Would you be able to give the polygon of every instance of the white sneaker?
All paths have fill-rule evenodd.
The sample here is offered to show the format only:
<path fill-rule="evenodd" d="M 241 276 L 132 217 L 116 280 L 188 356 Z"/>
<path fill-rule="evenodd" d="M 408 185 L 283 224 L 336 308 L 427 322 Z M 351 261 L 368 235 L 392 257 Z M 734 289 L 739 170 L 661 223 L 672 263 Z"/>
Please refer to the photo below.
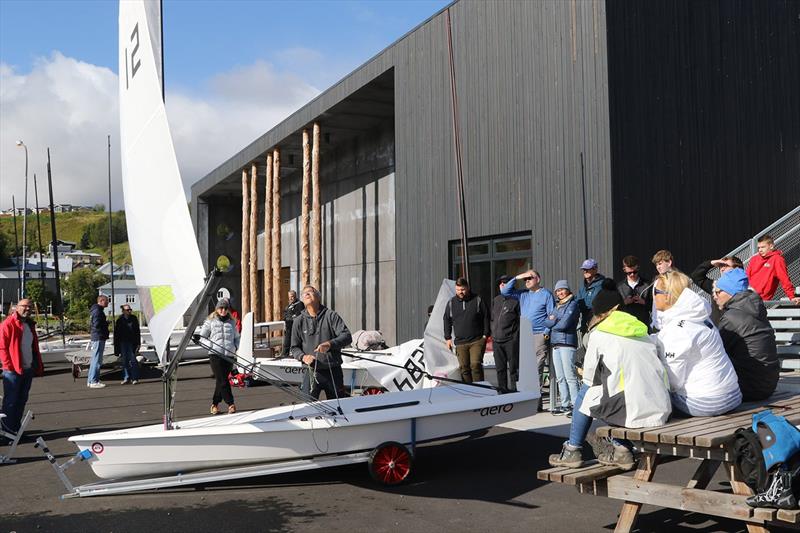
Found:
<path fill-rule="evenodd" d="M 104 383 L 100 382 L 93 382 L 95 383 L 91 383 L 87 386 L 90 388 L 103 388 L 107 386 Z"/>
<path fill-rule="evenodd" d="M 127 384 L 131 382 L 127 379 L 125 379 L 119 384 L 124 385 L 126 385 Z"/>
<path fill-rule="evenodd" d="M 133 380 L 129 383 L 131 383 L 131 385 L 136 385 L 138 382 L 138 380 Z"/>

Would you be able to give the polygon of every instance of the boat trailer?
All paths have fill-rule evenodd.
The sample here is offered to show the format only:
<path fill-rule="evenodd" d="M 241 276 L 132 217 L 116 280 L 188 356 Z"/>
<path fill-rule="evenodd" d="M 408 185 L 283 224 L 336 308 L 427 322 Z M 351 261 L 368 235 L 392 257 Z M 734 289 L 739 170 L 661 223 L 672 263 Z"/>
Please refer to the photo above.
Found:
<path fill-rule="evenodd" d="M 6 431 L 0 428 L 0 436 L 7 438 L 11 441 L 9 445 L 8 452 L 5 454 L 0 454 L 0 464 L 12 464 L 16 463 L 16 460 L 12 458 L 16 450 L 18 444 L 27 426 L 34 417 L 32 411 L 28 410 L 26 414 L 21 422 L 19 430 L 15 433 L 8 431 Z M 5 414 L 0 414 L 0 419 L 4 418 Z"/>
<path fill-rule="evenodd" d="M 411 473 L 414 456 L 414 446 L 392 441 L 382 443 L 371 451 L 344 454 L 229 468 L 217 469 L 166 476 L 125 480 L 106 480 L 78 486 L 74 486 L 64 472 L 72 466 L 93 458 L 91 450 L 83 450 L 59 465 L 43 438 L 38 437 L 34 446 L 41 449 L 67 490 L 61 499 L 122 494 L 256 477 L 362 463 L 367 463 L 371 477 L 380 484 L 390 486 L 399 484 L 406 480 Z"/>

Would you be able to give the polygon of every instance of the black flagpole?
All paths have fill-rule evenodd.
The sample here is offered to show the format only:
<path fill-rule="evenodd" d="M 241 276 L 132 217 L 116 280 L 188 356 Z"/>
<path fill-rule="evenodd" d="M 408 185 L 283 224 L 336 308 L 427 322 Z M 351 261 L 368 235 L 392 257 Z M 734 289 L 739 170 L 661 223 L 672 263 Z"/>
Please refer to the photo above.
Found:
<path fill-rule="evenodd" d="M 34 180 L 35 203 L 37 230 L 38 242 L 40 279 L 43 286 L 44 291 L 46 291 L 46 280 L 44 271 L 43 250 L 41 236 L 41 230 L 38 197 L 38 186 L 35 172 L 33 176 Z M 45 325 L 47 338 L 49 336 L 49 320 L 47 314 L 47 310 L 45 305 Z"/>
<path fill-rule="evenodd" d="M 108 222 L 109 253 L 110 259 L 110 268 L 112 301 L 111 312 L 112 324 L 115 324 L 115 315 L 116 295 L 114 289 L 114 270 L 112 228 L 111 186 L 111 171 L 110 134 L 107 138 L 108 168 L 108 199 L 109 203 L 108 210 L 109 215 Z"/>
<path fill-rule="evenodd" d="M 18 238 L 18 232 L 17 228 L 16 213 L 15 198 L 12 194 L 12 205 L 13 221 L 14 231 L 15 247 L 14 252 L 15 252 L 18 282 L 18 289 L 17 300 L 21 299 L 22 283 L 20 267 L 18 251 L 19 247 Z"/>
<path fill-rule="evenodd" d="M 49 196 L 49 205 L 51 224 L 51 245 L 53 253 L 55 274 L 56 288 L 62 340 L 62 346 L 65 346 L 65 333 L 64 316 L 63 301 L 61 293 L 60 280 L 60 272 L 58 256 L 58 245 L 53 197 L 52 178 L 51 169 L 50 152 L 48 146 L 47 153 L 47 169 Z"/>

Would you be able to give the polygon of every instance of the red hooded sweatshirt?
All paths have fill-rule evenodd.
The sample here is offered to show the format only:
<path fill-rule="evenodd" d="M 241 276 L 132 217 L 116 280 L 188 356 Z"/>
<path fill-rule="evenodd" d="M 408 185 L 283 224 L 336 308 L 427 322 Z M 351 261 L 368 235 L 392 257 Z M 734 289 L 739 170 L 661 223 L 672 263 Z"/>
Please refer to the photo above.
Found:
<path fill-rule="evenodd" d="M 0 360 L 3 370 L 9 371 L 13 371 L 18 374 L 22 374 L 23 370 L 22 365 L 22 352 L 20 347 L 22 339 L 24 325 L 17 313 L 13 312 L 8 317 L 0 326 Z M 32 367 L 36 376 L 42 376 L 44 369 L 39 348 L 38 337 L 34 326 L 33 329 L 33 358 Z"/>
<path fill-rule="evenodd" d="M 747 266 L 746 271 L 750 285 L 764 300 L 772 300 L 780 283 L 787 297 L 793 298 L 795 294 L 795 289 L 789 277 L 785 260 L 780 250 L 773 250 L 764 257 L 758 254 L 754 255 L 750 260 Z"/>

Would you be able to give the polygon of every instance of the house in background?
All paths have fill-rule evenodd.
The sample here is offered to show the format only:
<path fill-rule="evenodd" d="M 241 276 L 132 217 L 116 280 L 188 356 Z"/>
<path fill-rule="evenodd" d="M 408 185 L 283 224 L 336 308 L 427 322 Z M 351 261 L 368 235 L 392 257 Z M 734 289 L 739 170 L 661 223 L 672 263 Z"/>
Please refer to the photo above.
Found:
<path fill-rule="evenodd" d="M 137 289 L 135 280 L 131 279 L 114 280 L 112 294 L 112 284 L 108 283 L 99 287 L 99 294 L 104 295 L 109 297 L 109 305 L 106 309 L 106 314 L 110 315 L 113 308 L 115 314 L 119 314 L 120 306 L 124 304 L 129 304 L 135 314 L 141 311 Z"/>
<path fill-rule="evenodd" d="M 134 271 L 134 267 L 129 264 L 126 263 L 122 264 L 113 264 L 113 276 L 115 280 L 120 279 L 134 279 L 135 276 Z M 97 269 L 97 272 L 105 275 L 111 277 L 112 273 L 111 262 L 107 262 Z"/>

